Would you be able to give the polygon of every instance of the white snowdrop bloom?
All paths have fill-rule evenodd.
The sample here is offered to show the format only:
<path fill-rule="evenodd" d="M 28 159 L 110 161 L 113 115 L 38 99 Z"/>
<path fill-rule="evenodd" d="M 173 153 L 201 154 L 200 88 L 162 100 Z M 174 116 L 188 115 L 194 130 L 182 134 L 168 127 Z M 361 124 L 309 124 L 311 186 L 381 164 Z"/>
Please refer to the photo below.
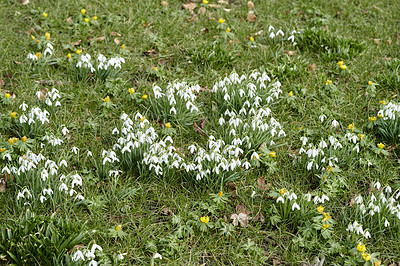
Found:
<path fill-rule="evenodd" d="M 79 260 L 83 260 L 84 262 L 85 258 L 83 254 L 82 251 L 78 250 L 73 254 L 73 255 L 71 259 L 75 262 Z"/>
<path fill-rule="evenodd" d="M 296 210 L 294 209 L 300 210 L 300 207 L 295 201 L 292 206 L 292 211 Z"/>
<path fill-rule="evenodd" d="M 41 177 L 43 181 L 46 181 L 48 179 L 49 175 L 47 170 L 45 169 L 43 169 L 41 173 Z"/>
<path fill-rule="evenodd" d="M 103 251 L 102 247 L 96 244 L 93 244 L 91 249 L 91 253 L 93 253 L 94 254 L 96 250 Z"/>
<path fill-rule="evenodd" d="M 281 29 L 276 33 L 276 37 L 277 35 L 281 35 L 283 38 L 284 34 L 283 31 Z"/>
<path fill-rule="evenodd" d="M 297 199 L 297 197 L 295 193 L 290 193 L 292 194 L 289 194 L 288 198 L 291 202 L 293 199 Z"/>
<path fill-rule="evenodd" d="M 42 194 L 43 192 L 43 196 L 44 195 L 48 194 L 46 195 L 52 195 L 53 194 L 53 190 L 51 188 L 45 189 L 47 188 L 43 189 Z"/>
<path fill-rule="evenodd" d="M 304 136 L 300 138 L 300 141 L 302 141 L 302 144 L 303 146 L 306 145 L 308 140 L 306 136 L 305 138 Z"/>
<path fill-rule="evenodd" d="M 371 197 L 371 202 L 372 204 L 375 200 L 376 202 L 376 198 L 373 194 Z"/>
<path fill-rule="evenodd" d="M 338 121 L 334 120 L 333 120 L 331 124 L 333 128 L 334 127 L 340 126 L 339 125 Z"/>
<path fill-rule="evenodd" d="M 254 197 L 256 193 L 257 192 L 253 191 L 251 197 L 251 198 L 255 198 Z"/>
<path fill-rule="evenodd" d="M 367 239 L 371 238 L 371 236 L 369 232 L 370 231 L 366 231 L 364 234 L 364 237 Z"/>
<path fill-rule="evenodd" d="M 355 199 L 355 203 L 357 204 L 361 204 L 363 200 L 361 195 L 357 196 Z"/>
<path fill-rule="evenodd" d="M 269 33 L 270 32 L 275 29 L 271 24 L 268 29 Z"/>
<path fill-rule="evenodd" d="M 42 194 L 40 197 L 40 202 L 42 203 L 48 199 L 44 196 Z"/>
<path fill-rule="evenodd" d="M 25 198 L 24 194 L 20 192 L 18 192 L 17 197 L 18 202 L 20 198 Z"/>
<path fill-rule="evenodd" d="M 48 54 L 52 55 L 53 53 L 53 52 L 50 48 L 46 48 L 43 54 L 43 56 L 46 56 Z"/>
<path fill-rule="evenodd" d="M 98 262 L 94 260 L 91 260 L 88 265 L 89 266 L 97 266 L 98 264 Z"/>
<path fill-rule="evenodd" d="M 321 200 L 322 204 L 323 203 L 326 201 L 324 200 L 329 201 L 329 199 L 326 195 L 322 195 Z"/>
<path fill-rule="evenodd" d="M 292 35 L 287 39 L 289 40 L 293 41 L 291 42 L 294 43 L 294 35 Z"/>
<path fill-rule="evenodd" d="M 72 149 L 72 151 L 74 154 L 78 154 L 78 151 L 81 150 L 77 147 L 75 145 Z"/>
<path fill-rule="evenodd" d="M 247 161 L 246 160 L 243 164 L 243 166 L 246 170 L 250 168 L 251 166 L 251 164 Z"/>
<path fill-rule="evenodd" d="M 74 189 L 70 189 L 69 194 L 71 197 L 75 194 L 77 194 L 77 193 Z"/>
<path fill-rule="evenodd" d="M 387 219 L 385 219 L 384 226 L 386 227 L 390 226 L 390 224 Z"/>
<path fill-rule="evenodd" d="M 158 253 L 155 253 L 153 257 L 153 259 L 162 259 L 162 255 Z"/>
<path fill-rule="evenodd" d="M 26 111 L 28 107 L 28 106 L 24 101 L 19 107 L 21 109 L 23 110 L 21 111 Z"/>
<path fill-rule="evenodd" d="M 34 61 L 38 60 L 38 58 L 35 54 L 29 53 L 27 56 L 27 58 Z"/>
<path fill-rule="evenodd" d="M 65 136 L 68 132 L 69 134 L 69 130 L 65 127 L 63 127 L 62 132 L 62 134 Z"/>
<path fill-rule="evenodd" d="M 388 185 L 385 189 L 386 194 L 387 193 L 391 193 L 392 192 L 392 188 L 389 186 Z"/>
<path fill-rule="evenodd" d="M 279 196 L 277 200 L 277 203 L 281 202 L 284 203 L 284 198 L 281 196 Z"/>
<path fill-rule="evenodd" d="M 274 32 L 271 32 L 269 36 L 269 38 L 273 39 L 274 37 L 275 39 L 275 35 Z"/>
<path fill-rule="evenodd" d="M 312 161 L 308 163 L 307 166 L 307 170 L 311 170 L 312 169 L 313 161 Z"/>

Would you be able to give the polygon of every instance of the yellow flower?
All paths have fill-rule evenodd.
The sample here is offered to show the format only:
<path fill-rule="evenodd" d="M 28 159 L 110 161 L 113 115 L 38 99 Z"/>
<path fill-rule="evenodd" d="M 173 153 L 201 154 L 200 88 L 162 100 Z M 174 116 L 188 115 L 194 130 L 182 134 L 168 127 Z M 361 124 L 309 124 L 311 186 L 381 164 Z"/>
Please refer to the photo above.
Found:
<path fill-rule="evenodd" d="M 115 228 L 116 232 L 117 231 L 121 230 L 122 226 L 123 225 L 117 225 Z"/>
<path fill-rule="evenodd" d="M 3 154 L 6 150 L 5 148 L 1 148 L 0 150 Z"/>
<path fill-rule="evenodd" d="M 317 209 L 318 212 L 321 213 L 324 211 L 324 208 L 321 204 Z"/>
<path fill-rule="evenodd" d="M 278 191 L 281 195 L 282 195 L 286 193 L 288 191 L 284 188 L 283 188 Z"/>
<path fill-rule="evenodd" d="M 18 141 L 19 139 L 15 137 L 13 138 L 12 139 L 14 143 Z"/>
<path fill-rule="evenodd" d="M 40 40 L 36 40 L 37 43 L 40 43 Z"/>
<path fill-rule="evenodd" d="M 371 86 L 373 85 L 373 82 L 372 81 L 368 81 L 368 85 Z"/>
<path fill-rule="evenodd" d="M 158 71 L 158 68 L 154 66 L 152 67 L 153 71 Z"/>
<path fill-rule="evenodd" d="M 203 0 L 203 4 L 208 4 L 209 2 L 207 0 Z"/>
<path fill-rule="evenodd" d="M 210 222 L 209 221 L 209 216 L 204 216 L 200 218 L 201 222 L 206 223 Z"/>
<path fill-rule="evenodd" d="M 277 157 L 276 154 L 276 152 L 275 151 L 271 151 L 269 154 L 270 157 Z"/>
<path fill-rule="evenodd" d="M 326 228 L 330 227 L 330 224 L 323 224 L 323 229 L 328 229 Z"/>
<path fill-rule="evenodd" d="M 326 81 L 326 85 L 328 85 L 332 84 L 332 80 L 327 79 L 329 80 Z"/>
<path fill-rule="evenodd" d="M 77 52 L 76 53 L 79 55 L 83 52 L 81 51 L 83 50 L 79 49 L 75 51 Z"/>
<path fill-rule="evenodd" d="M 293 91 L 290 91 L 289 93 L 289 97 L 292 97 L 293 95 Z"/>
<path fill-rule="evenodd" d="M 380 143 L 376 145 L 381 149 L 382 149 L 386 146 L 382 143 Z"/>
<path fill-rule="evenodd" d="M 383 118 L 385 117 L 381 114 L 378 114 L 378 117 Z"/>
<path fill-rule="evenodd" d="M 332 166 L 328 166 L 326 169 L 326 170 L 328 173 L 332 171 L 333 171 L 333 167 Z"/>
<path fill-rule="evenodd" d="M 367 261 L 371 260 L 371 255 L 367 253 L 362 252 L 364 253 L 361 254 L 364 260 Z"/>
<path fill-rule="evenodd" d="M 82 16 L 83 15 L 87 12 L 86 11 L 85 9 L 81 9 Z"/>
<path fill-rule="evenodd" d="M 222 197 L 223 193 L 223 191 L 220 191 L 218 194 L 219 197 Z"/>
<path fill-rule="evenodd" d="M 110 97 L 108 96 L 104 98 L 104 100 L 106 103 L 110 102 Z"/>
<path fill-rule="evenodd" d="M 340 65 L 340 66 L 342 70 L 346 70 L 347 68 L 347 66 L 345 65 Z"/>
<path fill-rule="evenodd" d="M 85 18 L 84 22 L 85 20 L 85 22 L 89 22 L 89 18 Z"/>
<path fill-rule="evenodd" d="M 384 105 L 387 103 L 383 100 L 378 102 L 381 104 Z"/>
<path fill-rule="evenodd" d="M 17 117 L 17 113 L 15 112 L 11 112 L 10 110 L 10 115 L 11 117 L 16 119 Z"/>
<path fill-rule="evenodd" d="M 331 219 L 333 218 L 328 214 L 330 213 L 326 213 L 324 212 L 322 213 L 324 217 L 322 221 L 324 222 L 325 221 L 329 221 L 327 220 Z"/>
<path fill-rule="evenodd" d="M 165 124 L 165 126 L 167 129 L 171 128 L 171 123 L 169 122 Z"/>
<path fill-rule="evenodd" d="M 46 32 L 45 34 L 45 38 L 48 40 L 50 40 L 50 33 Z"/>
<path fill-rule="evenodd" d="M 31 35 L 31 39 L 34 40 L 36 39 L 35 36 Z"/>
<path fill-rule="evenodd" d="M 11 94 L 10 96 L 10 93 L 6 93 L 5 96 L 7 99 L 10 98 Z"/>
<path fill-rule="evenodd" d="M 348 124 L 348 129 L 352 130 L 354 133 L 354 123 L 353 123 L 349 125 Z"/>
<path fill-rule="evenodd" d="M 9 138 L 8 141 L 9 144 L 12 145 L 14 143 L 13 138 Z"/>
<path fill-rule="evenodd" d="M 37 52 L 36 55 L 39 60 L 42 55 L 40 52 L 39 52 Z"/>
<path fill-rule="evenodd" d="M 68 53 L 67 56 L 68 59 L 71 58 L 71 53 Z"/>
<path fill-rule="evenodd" d="M 91 19 L 96 20 L 99 18 L 97 16 L 92 16 L 94 17 Z"/>
<path fill-rule="evenodd" d="M 221 24 L 225 22 L 226 21 L 222 18 L 221 18 L 217 21 Z"/>
<path fill-rule="evenodd" d="M 377 117 L 369 117 L 369 121 L 372 122 L 376 121 L 377 119 Z"/>
<path fill-rule="evenodd" d="M 147 93 L 146 95 L 145 93 L 143 96 L 142 94 L 142 99 L 147 99 L 148 97 Z"/>
<path fill-rule="evenodd" d="M 27 141 L 27 137 L 25 136 L 24 136 L 20 139 L 24 142 L 26 142 Z"/>
<path fill-rule="evenodd" d="M 380 266 L 381 264 L 381 260 L 377 261 L 375 261 L 374 264 L 374 266 Z"/>
<path fill-rule="evenodd" d="M 232 32 L 231 31 L 231 30 L 228 26 L 226 29 L 226 33 Z"/>
<path fill-rule="evenodd" d="M 254 42 L 254 37 L 252 35 L 250 38 L 251 43 L 252 42 Z"/>
<path fill-rule="evenodd" d="M 365 136 L 364 134 L 360 134 L 357 136 L 359 136 L 362 141 Z"/>
<path fill-rule="evenodd" d="M 344 62 L 343 61 L 339 61 L 337 64 L 340 66 L 342 66 Z"/>
<path fill-rule="evenodd" d="M 48 16 L 49 15 L 45 12 L 43 12 L 43 17 L 47 18 Z"/>
<path fill-rule="evenodd" d="M 357 249 L 359 252 L 365 252 L 366 250 L 366 249 L 365 245 L 362 245 L 361 242 L 359 244 L 358 242 Z"/>
<path fill-rule="evenodd" d="M 122 44 L 121 47 L 121 49 L 125 49 L 125 44 Z"/>
<path fill-rule="evenodd" d="M 131 94 L 135 93 L 135 89 L 133 88 L 129 88 L 129 94 Z"/>

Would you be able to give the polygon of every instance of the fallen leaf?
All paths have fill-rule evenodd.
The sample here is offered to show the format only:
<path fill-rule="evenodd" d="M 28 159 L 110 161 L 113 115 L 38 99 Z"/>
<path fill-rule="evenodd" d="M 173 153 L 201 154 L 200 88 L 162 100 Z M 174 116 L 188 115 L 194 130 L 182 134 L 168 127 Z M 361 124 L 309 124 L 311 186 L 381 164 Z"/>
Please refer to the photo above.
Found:
<path fill-rule="evenodd" d="M 161 4 L 162 6 L 167 7 L 168 6 L 168 2 L 166 1 L 162 1 Z"/>
<path fill-rule="evenodd" d="M 174 213 L 167 207 L 166 207 L 162 209 L 161 212 L 162 215 L 170 216 L 174 216 Z"/>
<path fill-rule="evenodd" d="M 97 41 L 104 41 L 105 40 L 105 36 L 99 36 L 101 37 L 96 37 L 92 40 Z"/>
<path fill-rule="evenodd" d="M 387 45 L 391 45 L 392 43 L 391 39 L 387 40 L 386 43 Z"/>
<path fill-rule="evenodd" d="M 242 213 L 246 214 L 246 209 L 244 205 L 240 204 L 239 203 L 236 207 L 236 212 L 238 213 Z"/>
<path fill-rule="evenodd" d="M 254 9 L 254 7 L 255 7 L 253 2 L 252 1 L 248 1 L 247 5 L 248 9 Z"/>
<path fill-rule="evenodd" d="M 264 32 L 264 30 L 261 30 L 257 32 L 253 35 L 256 36 L 261 36 Z"/>
<path fill-rule="evenodd" d="M 232 181 L 228 182 L 227 181 L 226 185 L 228 189 L 228 192 L 231 193 L 233 192 L 236 193 L 236 184 Z"/>
<path fill-rule="evenodd" d="M 238 213 L 240 214 L 231 214 L 230 217 L 230 219 L 234 220 L 232 222 L 234 226 L 236 226 L 240 223 L 241 226 L 245 228 L 248 227 L 248 223 L 249 219 L 248 215 L 243 213 Z"/>
<path fill-rule="evenodd" d="M 157 57 L 157 51 L 153 49 L 151 50 L 149 50 L 143 53 L 144 55 L 148 56 L 152 55 L 154 58 Z"/>
<path fill-rule="evenodd" d="M 222 6 L 214 4 L 209 4 L 208 7 L 211 8 L 219 8 Z"/>
<path fill-rule="evenodd" d="M 273 266 L 280 265 L 281 263 L 277 260 L 273 259 Z"/>
<path fill-rule="evenodd" d="M 4 80 L 0 80 L 0 88 L 2 88 L 5 84 Z"/>
<path fill-rule="evenodd" d="M 187 20 L 189 21 L 193 21 L 197 19 L 197 17 L 195 13 L 192 13 L 191 16 L 191 18 Z"/>
<path fill-rule="evenodd" d="M 285 53 L 290 56 L 294 56 L 296 53 L 296 51 L 286 51 Z"/>
<path fill-rule="evenodd" d="M 271 184 L 269 183 L 267 183 L 266 185 L 265 180 L 263 176 L 257 179 L 257 185 L 259 189 L 265 191 L 265 190 L 269 190 L 271 188 Z"/>
<path fill-rule="evenodd" d="M 204 129 L 205 121 L 206 123 L 207 118 L 204 118 L 199 124 L 200 128 L 203 129 Z"/>
<path fill-rule="evenodd" d="M 204 15 L 206 12 L 206 8 L 204 7 L 200 7 L 198 11 L 199 16 L 200 15 Z"/>
<path fill-rule="evenodd" d="M 380 8 L 374 5 L 373 4 L 373 8 L 376 10 L 381 11 L 379 12 L 383 12 L 385 11 Z"/>
<path fill-rule="evenodd" d="M 28 5 L 29 4 L 29 0 L 21 0 L 21 4 L 24 5 Z"/>
<path fill-rule="evenodd" d="M 378 57 L 378 59 L 388 61 L 392 60 L 392 58 L 390 57 Z"/>
<path fill-rule="evenodd" d="M 255 11 L 249 11 L 247 15 L 247 17 L 248 21 L 252 22 L 256 21 L 256 16 L 254 12 Z"/>
<path fill-rule="evenodd" d="M 116 32 L 111 32 L 110 35 L 114 37 L 117 36 L 117 37 L 121 37 L 122 35 Z"/>
<path fill-rule="evenodd" d="M 77 245 L 76 245 L 68 252 L 70 255 L 73 251 L 78 250 L 85 247 L 83 246 L 85 245 L 79 244 Z"/>
<path fill-rule="evenodd" d="M 16 64 L 22 64 L 22 62 L 18 61 L 12 61 Z"/>
<path fill-rule="evenodd" d="M 379 45 L 380 44 L 380 40 L 378 39 L 374 39 L 373 37 L 372 41 L 373 40 L 375 44 Z"/>
<path fill-rule="evenodd" d="M 0 181 L 0 192 L 2 193 L 6 192 L 6 182 L 4 178 L 1 178 Z"/>
<path fill-rule="evenodd" d="M 207 28 L 203 28 L 201 31 L 204 33 L 208 33 L 209 31 L 209 29 Z"/>
<path fill-rule="evenodd" d="M 73 44 L 74 46 L 78 46 L 82 41 L 83 40 L 79 40 L 74 43 Z"/>
<path fill-rule="evenodd" d="M 258 222 L 256 221 L 264 222 L 265 220 L 265 218 L 262 213 L 258 213 L 253 219 L 253 221 Z"/>
<path fill-rule="evenodd" d="M 182 7 L 182 9 L 184 9 L 188 10 L 192 12 L 197 6 L 197 4 L 195 3 L 186 3 L 188 4 L 183 4 Z"/>
<path fill-rule="evenodd" d="M 350 207 L 354 205 L 355 203 L 355 198 L 359 195 L 355 194 L 355 196 L 354 194 L 350 201 L 349 206 L 350 204 Z"/>
<path fill-rule="evenodd" d="M 324 28 L 324 31 L 329 32 L 329 28 L 327 24 Z"/>
<path fill-rule="evenodd" d="M 316 66 L 314 62 L 313 64 L 308 64 L 308 71 L 314 71 Z"/>
<path fill-rule="evenodd" d="M 120 44 L 120 40 L 117 38 L 115 38 L 114 41 L 115 44 L 118 45 Z"/>
<path fill-rule="evenodd" d="M 220 0 L 218 0 L 217 3 L 220 4 L 224 4 L 228 5 L 229 4 L 228 1 Z"/>
<path fill-rule="evenodd" d="M 207 134 L 204 133 L 202 129 L 203 128 L 200 128 L 198 124 L 195 122 L 194 121 L 193 127 L 194 125 L 194 130 L 199 134 L 204 136 L 207 137 Z"/>
<path fill-rule="evenodd" d="M 70 17 L 68 18 L 67 19 L 67 23 L 72 23 L 72 18 Z"/>
<path fill-rule="evenodd" d="M 39 26 L 35 26 L 35 27 L 28 30 L 27 33 L 29 35 L 31 35 L 32 32 L 36 33 L 40 28 Z"/>

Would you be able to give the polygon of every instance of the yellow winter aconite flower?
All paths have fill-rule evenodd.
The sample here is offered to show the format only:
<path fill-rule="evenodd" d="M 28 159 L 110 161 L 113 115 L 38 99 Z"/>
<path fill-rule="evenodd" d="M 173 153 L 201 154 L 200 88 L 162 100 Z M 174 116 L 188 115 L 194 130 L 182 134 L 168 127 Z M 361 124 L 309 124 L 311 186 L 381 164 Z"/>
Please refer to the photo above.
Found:
<path fill-rule="evenodd" d="M 68 53 L 67 56 L 68 59 L 71 58 L 71 53 Z"/>
<path fill-rule="evenodd" d="M 106 103 L 110 102 L 110 97 L 108 96 L 104 98 L 104 100 Z"/>
<path fill-rule="evenodd" d="M 357 246 L 357 250 L 360 252 L 365 252 L 366 250 L 366 248 L 364 244 L 363 246 L 360 242 Z"/>
<path fill-rule="evenodd" d="M 317 209 L 318 212 L 321 213 L 324 211 L 324 208 L 321 204 Z"/>
<path fill-rule="evenodd" d="M 326 228 L 330 227 L 330 224 L 323 224 L 323 229 L 328 229 Z"/>
<path fill-rule="evenodd" d="M 171 123 L 169 122 L 165 124 L 165 126 L 167 129 L 171 128 Z"/>
<path fill-rule="evenodd" d="M 346 70 L 347 68 L 347 66 L 345 65 L 340 65 L 340 66 L 342 70 Z"/>
<path fill-rule="evenodd" d="M 85 22 L 89 22 L 89 18 L 85 18 L 84 22 L 85 20 Z"/>
<path fill-rule="evenodd" d="M 158 71 L 158 68 L 154 66 L 152 67 L 153 71 Z"/>
<path fill-rule="evenodd" d="M 1 148 L 0 150 L 3 154 L 6 150 L 5 148 Z"/>
<path fill-rule="evenodd" d="M 376 121 L 377 119 L 377 117 L 373 116 L 375 117 L 369 117 L 369 121 L 372 122 Z"/>
<path fill-rule="evenodd" d="M 371 255 L 367 253 L 362 252 L 364 253 L 361 254 L 364 260 L 367 261 L 371 260 Z"/>
<path fill-rule="evenodd" d="M 349 125 L 348 124 L 348 129 L 352 130 L 354 133 L 354 123 L 353 123 Z"/>
<path fill-rule="evenodd" d="M 129 88 L 129 94 L 131 94 L 135 93 L 135 89 L 133 88 Z"/>
<path fill-rule="evenodd" d="M 340 66 L 342 66 L 344 62 L 343 61 L 339 61 L 337 64 Z"/>
<path fill-rule="evenodd" d="M 21 141 L 26 142 L 27 141 L 27 137 L 25 136 L 24 135 L 21 139 Z"/>
<path fill-rule="evenodd" d="M 125 44 L 122 44 L 121 47 L 121 49 L 125 49 Z"/>
<path fill-rule="evenodd" d="M 36 39 L 35 36 L 31 35 L 31 39 L 34 40 Z"/>
<path fill-rule="evenodd" d="M 326 85 L 328 85 L 332 84 L 332 80 L 327 79 L 329 80 L 326 81 Z"/>
<path fill-rule="evenodd" d="M 15 137 L 11 139 L 13 140 L 14 144 L 15 143 L 20 139 Z"/>
<path fill-rule="evenodd" d="M 292 97 L 293 95 L 293 91 L 290 91 L 289 93 L 289 97 Z"/>
<path fill-rule="evenodd" d="M 86 12 L 86 10 L 85 9 L 81 9 L 81 13 L 84 15 Z"/>
<path fill-rule="evenodd" d="M 228 27 L 227 29 L 226 27 L 226 33 L 232 32 L 230 31 L 232 30 Z"/>
<path fill-rule="evenodd" d="M 270 157 L 277 157 L 276 154 L 276 152 L 275 151 L 271 151 L 269 154 Z"/>
<path fill-rule="evenodd" d="M 10 96 L 10 93 L 6 93 L 5 96 L 7 99 L 10 98 L 11 94 Z"/>
<path fill-rule="evenodd" d="M 81 51 L 83 50 L 79 49 L 75 51 L 77 52 L 76 53 L 79 55 L 83 52 Z"/>
<path fill-rule="evenodd" d="M 332 166 L 328 166 L 326 169 L 326 170 L 328 173 L 332 171 L 333 171 L 333 167 Z"/>
<path fill-rule="evenodd" d="M 206 223 L 210 222 L 209 221 L 209 216 L 204 216 L 200 218 L 201 222 Z"/>
<path fill-rule="evenodd" d="M 48 40 L 50 40 L 50 33 L 46 32 L 45 34 L 45 38 Z"/>
<path fill-rule="evenodd" d="M 374 266 L 380 266 L 381 264 L 381 260 L 377 261 L 375 261 L 374 264 Z"/>
<path fill-rule="evenodd" d="M 145 93 L 143 96 L 142 94 L 142 99 L 147 99 L 148 97 L 147 93 L 146 95 Z"/>
<path fill-rule="evenodd" d="M 220 191 L 218 194 L 219 197 L 222 197 L 223 193 L 223 191 Z"/>
<path fill-rule="evenodd" d="M 207 0 L 203 0 L 203 4 L 208 4 L 209 2 Z"/>
<path fill-rule="evenodd" d="M 386 146 L 382 143 L 378 143 L 380 144 L 377 144 L 378 148 L 382 149 Z"/>
<path fill-rule="evenodd" d="M 324 217 L 322 221 L 324 222 L 325 221 L 329 221 L 327 220 L 331 219 L 333 218 L 328 214 L 330 213 L 326 213 L 324 212 L 322 213 Z"/>
<path fill-rule="evenodd" d="M 282 195 L 286 193 L 288 191 L 284 188 L 283 188 L 278 191 L 281 195 Z"/>
<path fill-rule="evenodd" d="M 372 81 L 368 81 L 368 85 L 371 86 L 373 85 L 373 82 Z"/>
<path fill-rule="evenodd" d="M 8 141 L 9 144 L 12 145 L 14 143 L 13 138 L 9 138 Z"/>
<path fill-rule="evenodd" d="M 47 18 L 48 16 L 49 15 L 45 12 L 43 12 L 43 17 Z"/>
<path fill-rule="evenodd" d="M 378 102 L 381 103 L 379 104 L 385 105 L 386 103 L 387 102 L 383 100 Z"/>
<path fill-rule="evenodd" d="M 40 43 L 40 40 L 36 40 L 37 43 Z"/>
<path fill-rule="evenodd" d="M 365 136 L 364 134 L 360 134 L 357 136 L 359 136 L 362 141 Z"/>
<path fill-rule="evenodd" d="M 116 232 L 117 231 L 121 230 L 122 226 L 123 225 L 117 225 L 115 228 Z"/>
<path fill-rule="evenodd" d="M 250 38 L 251 43 L 252 42 L 254 42 L 254 37 L 252 35 Z"/>
<path fill-rule="evenodd" d="M 226 21 L 222 18 L 221 18 L 217 21 L 221 24 L 225 22 Z"/>
<path fill-rule="evenodd" d="M 40 52 L 39 52 L 38 53 L 37 51 L 36 56 L 39 60 L 42 55 Z"/>
<path fill-rule="evenodd" d="M 17 117 L 17 113 L 15 112 L 11 112 L 10 110 L 10 115 L 11 117 L 16 119 Z"/>
<path fill-rule="evenodd" d="M 99 18 L 97 16 L 92 16 L 94 17 L 91 19 L 96 20 Z"/>

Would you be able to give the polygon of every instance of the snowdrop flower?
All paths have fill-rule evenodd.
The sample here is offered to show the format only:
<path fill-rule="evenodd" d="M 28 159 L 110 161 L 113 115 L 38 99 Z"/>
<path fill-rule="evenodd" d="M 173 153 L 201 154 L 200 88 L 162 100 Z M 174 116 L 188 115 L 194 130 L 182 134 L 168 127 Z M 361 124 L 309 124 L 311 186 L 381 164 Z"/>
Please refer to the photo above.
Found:
<path fill-rule="evenodd" d="M 385 189 L 386 194 L 387 193 L 391 193 L 392 192 L 392 188 L 389 186 L 388 185 Z"/>
<path fill-rule="evenodd" d="M 293 44 L 294 40 L 294 35 L 292 35 L 287 39 L 290 40 L 292 41 Z"/>
<path fill-rule="evenodd" d="M 26 111 L 28 107 L 28 106 L 24 101 L 19 107 L 21 109 L 23 110 L 21 111 Z"/>
<path fill-rule="evenodd" d="M 380 190 L 381 186 L 380 182 L 376 182 L 374 185 L 374 187 L 378 190 Z"/>
<path fill-rule="evenodd" d="M 153 259 L 162 259 L 162 255 L 158 253 L 155 253 L 153 257 Z"/>
<path fill-rule="evenodd" d="M 367 230 L 364 234 L 364 237 L 367 239 L 371 238 L 371 236 L 369 232 Z"/>
<path fill-rule="evenodd" d="M 71 259 L 75 262 L 79 260 L 85 260 L 85 258 L 82 252 L 83 251 L 77 250 L 79 251 L 76 251 L 73 255 Z"/>
<path fill-rule="evenodd" d="M 279 196 L 277 200 L 277 203 L 281 202 L 284 203 L 284 198 L 281 196 Z"/>
<path fill-rule="evenodd" d="M 81 150 L 77 147 L 75 145 L 72 149 L 72 152 L 76 154 L 78 154 L 78 151 Z"/>
<path fill-rule="evenodd" d="M 268 29 L 269 33 L 270 32 L 275 29 L 271 24 Z"/>
<path fill-rule="evenodd" d="M 123 257 L 127 255 L 127 253 L 121 253 L 123 254 L 119 254 L 117 257 L 118 260 L 122 260 L 125 258 Z"/>
<path fill-rule="evenodd" d="M 269 36 L 269 38 L 273 39 L 275 36 L 274 32 L 271 32 Z"/>
<path fill-rule="evenodd" d="M 69 134 L 69 130 L 65 127 L 63 127 L 62 132 L 62 134 L 65 136 L 68 132 Z"/>
<path fill-rule="evenodd" d="M 334 120 L 333 120 L 331 124 L 333 128 L 334 127 L 337 127 L 339 125 L 338 121 Z"/>
<path fill-rule="evenodd" d="M 42 195 L 40 197 L 40 202 L 42 203 L 48 199 Z"/>
<path fill-rule="evenodd" d="M 255 196 L 256 192 L 254 191 L 253 190 L 251 197 L 252 198 Z"/>
<path fill-rule="evenodd" d="M 283 38 L 284 34 L 283 31 L 280 29 L 276 34 L 276 36 L 281 35 Z"/>
<path fill-rule="evenodd" d="M 386 218 L 385 221 L 384 226 L 386 227 L 390 226 L 390 224 L 387 220 Z"/>
<path fill-rule="evenodd" d="M 329 199 L 326 195 L 322 195 L 321 200 L 321 201 L 323 204 L 325 200 L 328 201 L 329 201 Z"/>
<path fill-rule="evenodd" d="M 294 209 L 300 210 L 300 206 L 295 202 L 292 206 L 292 211 L 296 210 Z"/>
<path fill-rule="evenodd" d="M 88 151 L 87 154 L 87 156 L 93 157 L 93 156 L 91 151 Z"/>

